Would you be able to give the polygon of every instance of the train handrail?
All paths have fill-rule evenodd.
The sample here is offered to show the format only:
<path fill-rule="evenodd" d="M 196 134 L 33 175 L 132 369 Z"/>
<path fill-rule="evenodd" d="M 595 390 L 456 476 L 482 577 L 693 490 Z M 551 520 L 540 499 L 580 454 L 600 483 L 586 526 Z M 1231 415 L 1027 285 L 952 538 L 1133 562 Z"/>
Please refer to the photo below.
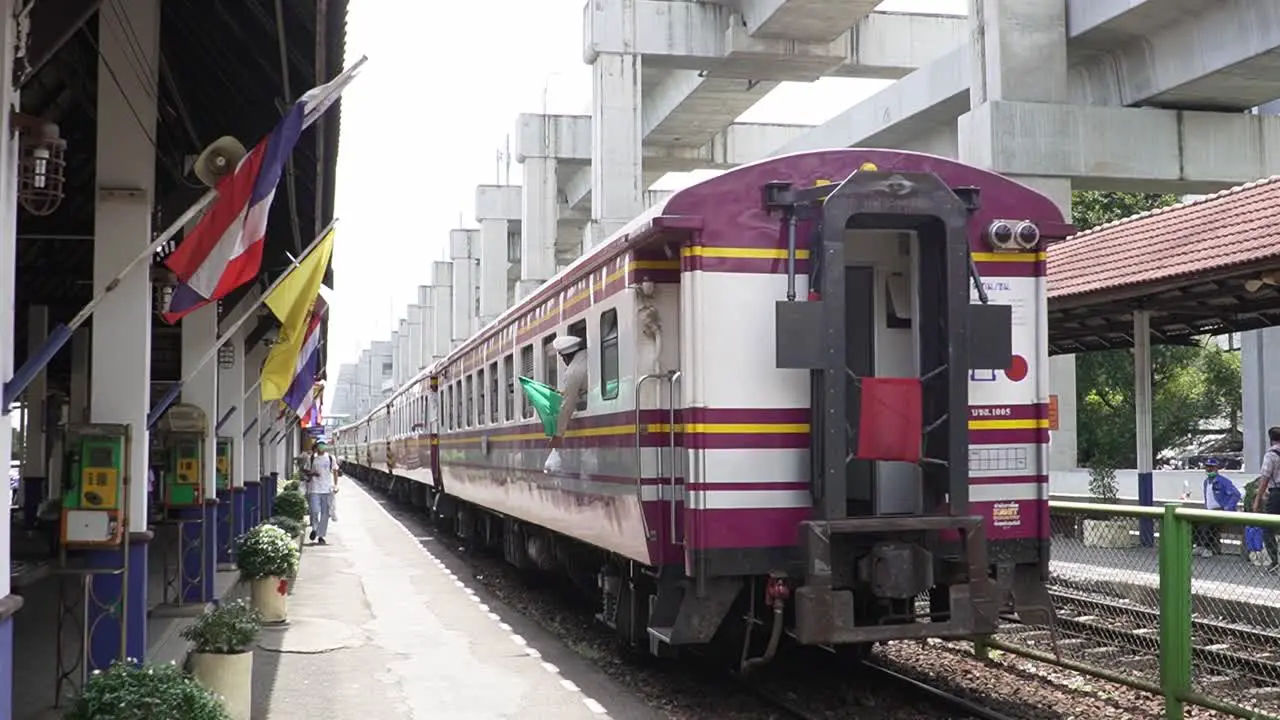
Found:
<path fill-rule="evenodd" d="M 682 371 L 677 370 L 670 373 L 668 385 L 669 415 L 669 422 L 668 433 L 671 456 L 669 476 L 670 500 L 670 524 L 671 536 L 673 544 L 684 545 L 684 537 L 678 537 L 678 515 L 676 503 L 677 487 L 676 440 L 676 388 L 682 379 Z"/>
<path fill-rule="evenodd" d="M 635 455 L 637 463 L 636 470 L 637 492 L 641 502 L 641 518 L 645 528 L 646 538 L 649 538 L 650 532 L 647 521 L 647 515 L 643 510 L 643 475 L 642 412 L 641 393 L 644 385 L 647 381 L 666 377 L 666 373 L 653 373 L 644 375 L 637 379 L 634 388 L 635 410 L 635 445 L 636 451 Z M 660 472 L 662 465 L 662 454 L 658 453 L 658 468 Z"/>

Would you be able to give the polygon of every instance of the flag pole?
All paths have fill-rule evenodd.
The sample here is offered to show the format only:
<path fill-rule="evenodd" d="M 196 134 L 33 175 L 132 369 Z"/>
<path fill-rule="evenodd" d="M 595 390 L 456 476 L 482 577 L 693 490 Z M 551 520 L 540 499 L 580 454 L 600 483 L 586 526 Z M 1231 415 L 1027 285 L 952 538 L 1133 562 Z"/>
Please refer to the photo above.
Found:
<path fill-rule="evenodd" d="M 12 405 L 71 338 L 74 332 L 86 322 L 106 298 L 119 287 L 123 279 L 143 263 L 152 259 L 159 248 L 174 237 L 183 227 L 211 204 L 219 196 L 215 188 L 211 188 L 163 231 L 106 284 L 68 323 L 55 326 L 49 333 L 42 346 L 25 361 L 4 384 L 0 399 L 0 416 L 8 414 Z M 303 127 L 307 127 L 334 103 L 368 58 L 363 56 L 329 82 L 333 86 L 310 110 L 304 118 Z"/>
<path fill-rule="evenodd" d="M 219 334 L 210 348 L 190 372 L 185 375 L 181 380 L 170 388 L 148 415 L 147 422 L 147 430 L 152 429 L 161 416 L 175 401 L 185 385 L 216 355 L 220 347 L 224 344 L 250 319 L 254 317 L 257 311 L 276 288 L 292 273 L 293 267 L 275 279 L 250 308 L 243 313 L 226 331 Z M 328 224 L 304 250 L 299 260 L 305 259 L 333 229 L 336 223 L 336 219 Z"/>

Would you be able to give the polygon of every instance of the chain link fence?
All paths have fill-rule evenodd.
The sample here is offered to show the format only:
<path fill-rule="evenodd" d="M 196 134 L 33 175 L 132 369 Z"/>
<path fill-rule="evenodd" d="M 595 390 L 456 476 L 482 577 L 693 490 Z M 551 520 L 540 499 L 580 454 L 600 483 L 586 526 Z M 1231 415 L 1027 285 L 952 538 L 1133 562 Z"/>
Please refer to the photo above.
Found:
<path fill-rule="evenodd" d="M 1262 519 L 1257 516 L 1194 510 L 1093 505 L 1085 503 L 1054 503 L 1052 511 L 1051 593 L 1057 614 L 1053 626 L 1033 626 L 1010 622 L 1001 628 L 1001 644 L 1076 666 L 1098 676 L 1161 692 L 1178 704 L 1184 701 L 1204 705 L 1247 717 L 1280 717 L 1280 578 L 1271 569 L 1263 538 Z"/>

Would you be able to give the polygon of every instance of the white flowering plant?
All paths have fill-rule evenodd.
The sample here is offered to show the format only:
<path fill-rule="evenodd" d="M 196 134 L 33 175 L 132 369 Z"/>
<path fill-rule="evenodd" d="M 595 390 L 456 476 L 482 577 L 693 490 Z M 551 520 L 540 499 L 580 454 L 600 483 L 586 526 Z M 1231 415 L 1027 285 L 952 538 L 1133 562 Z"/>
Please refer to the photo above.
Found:
<path fill-rule="evenodd" d="M 183 630 L 181 636 L 193 644 L 193 650 L 198 653 L 209 654 L 235 654 L 246 652 L 256 640 L 259 633 L 262 619 L 261 614 L 243 599 L 220 604 L 198 617 L 194 623 Z"/>
<path fill-rule="evenodd" d="M 291 577 L 296 573 L 300 557 L 299 549 L 296 540 L 283 529 L 274 525 L 264 524 L 253 529 L 240 538 L 237 544 L 236 562 L 242 578 L 246 580 L 257 580 L 267 578 L 284 578 Z"/>
<path fill-rule="evenodd" d="M 140 665 L 131 660 L 113 663 L 106 671 L 95 671 L 89 678 L 70 711 L 64 716 L 65 720 L 157 720 L 161 718 L 178 720 L 230 720 L 230 716 L 216 695 L 201 686 L 174 664 Z"/>

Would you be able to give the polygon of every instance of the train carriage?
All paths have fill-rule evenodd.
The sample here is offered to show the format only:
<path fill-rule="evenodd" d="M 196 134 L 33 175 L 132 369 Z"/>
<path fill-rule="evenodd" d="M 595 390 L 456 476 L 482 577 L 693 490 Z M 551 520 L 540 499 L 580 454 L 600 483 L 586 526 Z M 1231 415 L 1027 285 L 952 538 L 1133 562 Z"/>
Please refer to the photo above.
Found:
<path fill-rule="evenodd" d="M 1001 606 L 1044 619 L 1049 536 L 1047 498 L 1048 374 L 1044 244 L 1071 232 L 1051 200 L 1007 178 L 943 158 L 899 151 L 844 149 L 788 155 L 741 167 L 678 192 L 642 215 L 406 385 L 391 400 L 348 429 L 357 471 L 383 484 L 406 479 L 400 490 L 467 534 L 500 544 L 510 561 L 592 577 L 602 593 L 602 617 L 631 642 L 662 646 L 701 645 L 724 635 L 740 613 L 759 614 L 803 643 L 834 646 L 922 636 L 961 637 L 991 632 Z M 544 473 L 548 442 L 515 379 L 524 375 L 555 386 L 562 369 L 550 346 L 565 333 L 585 339 L 591 378 L 566 434 L 560 471 Z"/>

